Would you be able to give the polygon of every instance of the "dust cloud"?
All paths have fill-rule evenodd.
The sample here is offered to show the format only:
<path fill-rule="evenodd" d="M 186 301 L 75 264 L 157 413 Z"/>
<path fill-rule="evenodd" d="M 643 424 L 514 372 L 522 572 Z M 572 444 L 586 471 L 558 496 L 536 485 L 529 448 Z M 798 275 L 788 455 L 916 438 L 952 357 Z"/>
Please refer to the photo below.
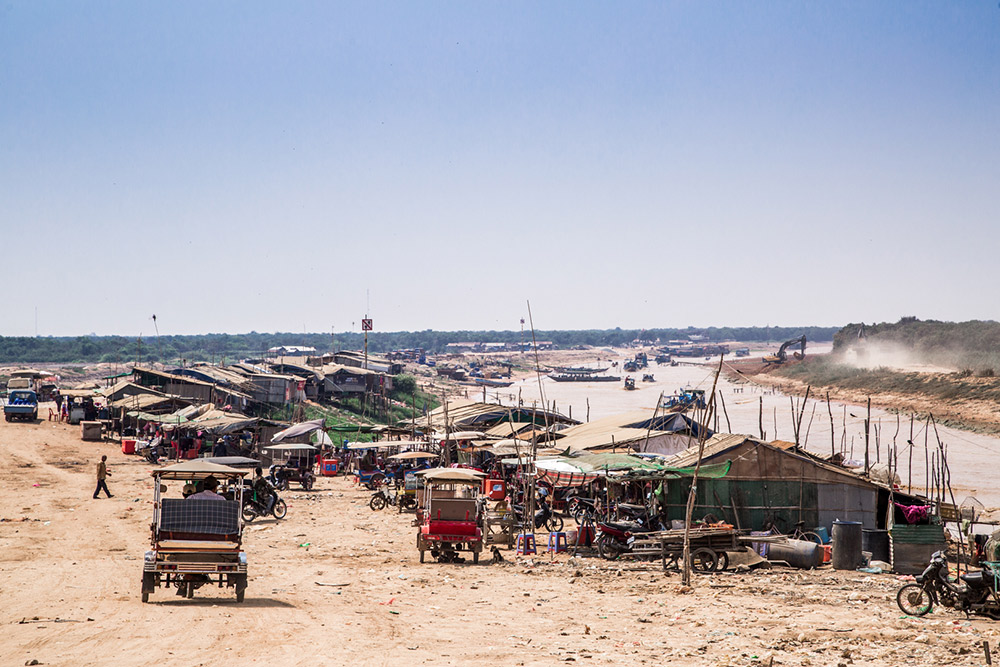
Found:
<path fill-rule="evenodd" d="M 837 360 L 852 367 L 868 369 L 886 368 L 904 372 L 947 373 L 956 372 L 957 368 L 939 365 L 941 363 L 933 363 L 923 354 L 898 342 L 878 341 L 865 341 L 846 350 Z"/>

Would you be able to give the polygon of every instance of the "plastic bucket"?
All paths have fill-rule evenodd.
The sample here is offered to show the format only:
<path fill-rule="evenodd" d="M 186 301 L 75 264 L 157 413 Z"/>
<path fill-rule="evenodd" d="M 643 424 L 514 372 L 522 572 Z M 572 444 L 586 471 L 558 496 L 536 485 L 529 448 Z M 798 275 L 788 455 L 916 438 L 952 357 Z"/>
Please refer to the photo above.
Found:
<path fill-rule="evenodd" d="M 854 570 L 863 564 L 862 547 L 862 523 L 854 521 L 841 521 L 837 520 L 833 522 L 832 541 L 833 546 L 831 563 L 834 569 L 841 570 Z"/>

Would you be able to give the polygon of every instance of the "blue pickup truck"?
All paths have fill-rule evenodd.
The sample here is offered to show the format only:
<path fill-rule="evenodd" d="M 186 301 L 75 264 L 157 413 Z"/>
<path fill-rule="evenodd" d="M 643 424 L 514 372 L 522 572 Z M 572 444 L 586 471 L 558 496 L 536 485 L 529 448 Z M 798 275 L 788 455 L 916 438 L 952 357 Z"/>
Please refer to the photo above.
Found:
<path fill-rule="evenodd" d="M 36 421 L 38 412 L 38 402 L 36 393 L 34 391 L 21 389 L 14 389 L 9 392 L 8 399 L 4 407 L 4 418 L 9 422 L 16 420 Z"/>

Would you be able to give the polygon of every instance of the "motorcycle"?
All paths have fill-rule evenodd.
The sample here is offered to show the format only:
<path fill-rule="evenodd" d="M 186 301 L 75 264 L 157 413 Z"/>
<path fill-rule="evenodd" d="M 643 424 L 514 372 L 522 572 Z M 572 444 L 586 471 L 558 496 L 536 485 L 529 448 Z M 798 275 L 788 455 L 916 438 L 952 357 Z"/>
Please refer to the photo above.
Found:
<path fill-rule="evenodd" d="M 997 587 L 1000 573 L 986 568 L 960 576 L 960 582 L 950 580 L 945 552 L 939 551 L 933 554 L 928 565 L 922 573 L 916 577 L 916 583 L 907 584 L 901 587 L 896 596 L 897 605 L 906 614 L 913 616 L 922 616 L 928 614 L 936 603 L 963 611 L 968 615 L 975 614 L 986 616 L 995 620 L 1000 620 L 1000 598 Z"/>
<path fill-rule="evenodd" d="M 631 551 L 630 538 L 637 534 L 652 532 L 655 528 L 651 527 L 644 508 L 634 506 L 620 505 L 618 510 L 630 518 L 616 522 L 610 521 L 599 521 L 597 525 L 595 544 L 601 557 L 612 561 L 625 553 Z"/>
<path fill-rule="evenodd" d="M 403 510 L 412 510 L 417 508 L 417 501 L 413 496 L 396 493 L 389 493 L 389 486 L 381 486 L 370 499 L 369 505 L 372 510 L 377 511 L 384 509 L 387 505 L 395 507 L 399 506 Z"/>
<path fill-rule="evenodd" d="M 283 519 L 287 514 L 287 507 L 285 501 L 280 498 L 275 489 L 271 488 L 268 494 L 259 498 L 257 493 L 248 488 L 243 495 L 242 515 L 244 520 L 249 523 L 259 516 L 264 516 L 271 514 L 276 519 Z"/>
<path fill-rule="evenodd" d="M 157 437 L 152 440 L 144 443 L 139 448 L 137 453 L 141 455 L 149 462 L 155 464 L 159 463 L 162 456 L 161 447 L 162 439 L 161 437 Z"/>

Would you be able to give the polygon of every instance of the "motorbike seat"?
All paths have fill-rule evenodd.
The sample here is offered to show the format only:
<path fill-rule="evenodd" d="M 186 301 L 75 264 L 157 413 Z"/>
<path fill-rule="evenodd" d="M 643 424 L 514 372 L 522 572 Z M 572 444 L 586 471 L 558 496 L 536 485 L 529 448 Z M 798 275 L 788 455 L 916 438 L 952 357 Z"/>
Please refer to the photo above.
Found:
<path fill-rule="evenodd" d="M 960 576 L 961 580 L 971 587 L 980 587 L 985 585 L 983 572 L 980 571 L 963 574 Z"/>
<path fill-rule="evenodd" d="M 633 532 L 640 528 L 639 524 L 635 522 L 610 522 L 603 524 L 610 528 L 622 531 L 623 532 Z"/>

